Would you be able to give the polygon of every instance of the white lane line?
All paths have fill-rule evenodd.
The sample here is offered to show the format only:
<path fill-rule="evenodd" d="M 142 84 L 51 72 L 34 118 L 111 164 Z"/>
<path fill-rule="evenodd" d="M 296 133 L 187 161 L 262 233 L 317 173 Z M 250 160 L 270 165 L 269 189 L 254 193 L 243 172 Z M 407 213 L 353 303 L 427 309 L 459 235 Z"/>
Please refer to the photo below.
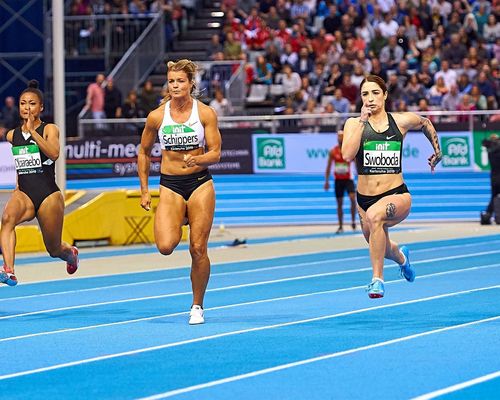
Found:
<path fill-rule="evenodd" d="M 412 400 L 428 400 L 433 399 L 440 396 L 455 392 L 469 387 L 495 379 L 500 377 L 500 370 L 471 380 L 470 380 L 457 384 L 435 391 L 413 398 Z"/>
<path fill-rule="evenodd" d="M 190 312 L 187 311 L 153 316 L 102 324 L 98 324 L 73 328 L 68 328 L 51 331 L 46 331 L 16 336 L 4 338 L 0 339 L 0 342 L 5 342 L 41 336 L 80 331 L 89 330 L 113 326 L 123 325 L 140 322 L 179 316 L 188 314 Z M 301 294 L 246 302 L 206 308 L 205 311 L 209 311 L 267 303 L 278 301 L 290 300 L 327 294 L 331 294 L 350 291 L 364 289 L 366 285 L 315 292 Z M 459 272 L 474 271 L 491 268 L 499 267 L 500 263 L 459 270 Z M 418 278 L 421 279 L 451 274 L 458 271 L 446 271 L 442 272 L 424 275 Z M 385 285 L 405 282 L 405 279 L 396 279 L 398 280 L 385 281 Z M 469 289 L 463 293 L 470 293 Z"/>
<path fill-rule="evenodd" d="M 1 316 L 0 320 L 10 319 L 14 318 L 41 314 L 62 311 L 99 306 L 105 305 L 125 303 L 129 302 L 149 300 L 187 295 L 192 292 L 178 292 L 169 294 L 131 298 L 119 300 L 112 300 L 104 302 L 93 303 L 49 309 L 33 311 L 24 313 Z M 236 289 L 246 287 L 251 287 L 277 283 L 287 282 L 306 279 L 312 279 L 320 277 L 324 277 L 370 271 L 371 267 L 347 270 L 323 273 L 304 275 L 293 277 L 270 280 L 237 285 L 233 285 L 217 288 L 207 290 L 207 292 L 215 292 Z M 470 257 L 472 255 L 460 255 L 458 256 L 442 257 L 412 262 L 412 265 L 445 260 Z M 477 253 L 472 256 L 475 256 L 500 252 L 500 251 L 485 252 Z M 399 267 L 397 265 L 385 266 L 386 269 Z"/>
<path fill-rule="evenodd" d="M 173 297 L 192 294 L 189 292 L 178 292 L 168 294 L 115 300 L 71 306 L 27 312 L 24 313 L 1 316 L 0 320 L 11 319 L 15 318 L 42 314 L 76 309 L 87 308 L 105 305 L 150 300 Z M 259 286 L 271 284 L 323 277 L 348 274 L 369 271 L 373 269 L 370 267 L 351 270 L 347 270 L 323 273 L 304 275 L 293 277 L 262 281 L 237 285 L 233 285 L 211 289 L 207 289 L 207 292 L 216 292 L 241 288 Z M 442 257 L 412 262 L 412 265 L 440 261 L 481 255 L 495 253 L 500 253 L 500 250 L 496 251 L 477 253 L 473 255 L 462 255 L 458 256 Z M 397 265 L 383 267 L 386 269 L 399 268 Z M 453 270 L 460 273 L 460 270 Z"/>
<path fill-rule="evenodd" d="M 355 310 L 323 316 L 270 325 L 222 333 L 160 345 L 133 350 L 75 361 L 19 372 L 4 375 L 0 375 L 0 380 L 4 380 L 44 372 L 95 362 L 138 354 L 194 343 L 247 333 L 297 325 L 357 314 L 370 311 L 423 302 L 470 293 L 495 289 L 499 289 L 500 285 L 490 286 L 491 287 L 478 288 L 469 290 L 438 295 L 395 303 Z"/>
<path fill-rule="evenodd" d="M 55 292 L 13 297 L 9 297 L 8 300 L 16 300 L 69 294 L 80 293 L 126 287 L 177 281 L 189 279 L 189 276 L 180 276 L 182 277 L 167 278 L 103 286 L 91 288 L 79 289 Z M 370 258 L 368 254 L 367 255 L 344 258 L 339 258 L 300 263 L 279 265 L 270 267 L 246 269 L 247 270 L 232 271 L 217 273 L 211 273 L 210 277 L 255 273 L 263 271 L 269 271 L 321 264 L 351 261 Z M 412 250 L 411 253 L 427 252 L 445 249 L 462 248 L 476 246 L 483 246 L 485 243 L 468 243 L 470 244 L 442 246 L 429 249 L 422 249 Z M 282 258 L 285 256 L 276 256 L 278 257 L 265 258 L 243 261 L 245 263 L 265 261 Z M 484 253 L 476 253 L 472 255 L 468 254 L 459 255 L 454 257 L 473 257 Z M 313 255 L 324 254 L 324 252 L 318 252 L 314 253 L 308 253 L 297 255 L 297 257 L 305 255 Z M 219 263 L 215 266 L 221 266 L 236 263 L 232 262 Z M 417 264 L 427 262 L 425 259 L 420 261 L 413 261 L 412 264 Z M 500 240 L 494 240 L 487 243 L 491 246 L 494 243 L 500 242 Z M 366 268 L 359 270 L 351 270 L 354 272 L 366 271 Z M 117 275 L 97 275 L 96 277 L 113 276 Z M 343 251 L 353 251 L 359 249 L 347 249 Z M 85 279 L 90 277 L 80 277 L 76 279 Z M 385 266 L 385 268 L 392 268 L 395 266 Z M 429 263 L 435 260 L 430 259 Z M 12 290 L 6 287 L 5 290 Z M 126 275 L 131 273 L 127 273 L 123 275 Z M 488 252 L 483 254 L 489 254 Z"/>
<path fill-rule="evenodd" d="M 390 345 L 418 338 L 448 331 L 467 327 L 498 320 L 500 316 L 488 318 L 458 325 L 454 325 L 394 339 L 374 344 L 312 358 L 260 370 L 249 373 L 234 376 L 205 383 L 166 392 L 147 397 L 142 398 L 139 400 L 157 400 L 175 396 L 181 394 L 233 382 L 258 376 L 312 363 L 339 357 Z"/>

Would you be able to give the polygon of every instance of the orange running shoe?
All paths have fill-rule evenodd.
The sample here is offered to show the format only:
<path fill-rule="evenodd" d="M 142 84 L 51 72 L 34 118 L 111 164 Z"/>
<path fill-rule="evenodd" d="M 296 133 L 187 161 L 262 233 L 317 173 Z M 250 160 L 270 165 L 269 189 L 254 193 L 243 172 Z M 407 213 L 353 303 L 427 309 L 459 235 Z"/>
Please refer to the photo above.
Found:
<path fill-rule="evenodd" d="M 79 252 L 77 247 L 76 246 L 72 246 L 71 250 L 74 257 L 74 261 L 73 263 L 67 262 L 67 273 L 70 274 L 70 275 L 75 273 L 78 269 L 79 263 Z"/>

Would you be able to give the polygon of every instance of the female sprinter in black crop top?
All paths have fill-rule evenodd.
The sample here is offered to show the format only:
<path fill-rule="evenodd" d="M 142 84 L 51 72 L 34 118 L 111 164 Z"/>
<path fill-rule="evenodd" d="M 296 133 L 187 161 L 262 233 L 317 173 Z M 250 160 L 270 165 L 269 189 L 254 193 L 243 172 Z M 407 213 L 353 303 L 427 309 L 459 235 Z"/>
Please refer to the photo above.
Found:
<path fill-rule="evenodd" d="M 212 227 L 215 207 L 215 193 L 212 178 L 207 167 L 220 161 L 221 151 L 221 139 L 215 111 L 192 96 L 195 86 L 196 65 L 192 61 L 184 59 L 176 62 L 169 62 L 167 75 L 168 93 L 161 105 L 149 113 L 142 135 L 138 158 L 138 171 L 141 188 L 141 206 L 149 212 L 151 204 L 148 181 L 152 148 L 158 135 L 162 151 L 159 203 L 154 218 L 154 232 L 156 245 L 161 254 L 168 255 L 172 253 L 180 241 L 182 234 L 182 226 L 186 218 L 190 228 L 190 252 L 192 260 L 191 275 L 193 298 L 190 314 L 189 325 L 204 324 L 203 301 L 210 274 L 210 262 L 207 251 L 209 235 Z"/>
<path fill-rule="evenodd" d="M 410 265 L 408 247 L 400 247 L 389 238 L 388 228 L 397 225 L 409 215 L 411 204 L 411 196 L 403 180 L 402 171 L 402 146 L 403 138 L 409 130 L 422 130 L 434 149 L 434 153 L 428 159 L 432 172 L 442 156 L 436 131 L 429 119 L 410 112 L 390 114 L 385 111 L 385 101 L 387 97 L 387 88 L 384 80 L 375 75 L 369 75 L 362 82 L 360 86 L 362 105 L 360 117 L 348 119 L 345 124 L 342 151 L 343 158 L 347 161 L 355 159 L 358 173 L 357 199 L 359 215 L 363 233 L 369 245 L 373 274 L 373 278 L 367 289 L 370 298 L 378 298 L 384 295 L 383 269 L 384 257 L 399 263 L 401 275 L 411 283 L 415 278 L 415 272 Z"/>
<path fill-rule="evenodd" d="M 4 265 L 0 270 L 0 282 L 12 286 L 17 285 L 17 279 L 14 273 L 14 265 L 16 240 L 15 227 L 23 222 L 31 220 L 36 217 L 39 223 L 46 249 L 52 257 L 57 257 L 67 261 L 67 273 L 72 274 L 78 269 L 78 249 L 61 241 L 64 212 L 64 199 L 55 181 L 55 162 L 59 156 L 60 149 L 59 142 L 59 131 L 56 125 L 43 123 L 40 119 L 40 115 L 43 109 L 43 94 L 38 88 L 38 81 L 30 81 L 28 88 L 21 93 L 19 105 L 20 115 L 23 122 L 21 126 L 8 132 L 6 138 L 11 143 L 17 175 L 17 185 L 4 209 L 1 223 L 0 240 Z"/>

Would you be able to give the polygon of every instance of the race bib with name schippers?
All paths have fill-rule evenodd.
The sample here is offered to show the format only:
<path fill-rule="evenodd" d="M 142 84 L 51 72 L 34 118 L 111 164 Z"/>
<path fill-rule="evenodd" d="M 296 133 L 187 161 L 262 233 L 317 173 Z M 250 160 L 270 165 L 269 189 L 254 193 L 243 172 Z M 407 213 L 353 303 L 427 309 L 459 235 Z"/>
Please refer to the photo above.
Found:
<path fill-rule="evenodd" d="M 401 142 L 397 141 L 366 141 L 363 146 L 364 153 L 363 162 L 363 166 L 365 171 L 371 174 L 393 174 L 401 172 Z"/>
<path fill-rule="evenodd" d="M 12 146 L 12 152 L 13 156 L 16 170 L 19 175 L 32 174 L 43 173 L 43 170 L 39 146 L 35 144 L 29 144 L 31 145 L 19 146 Z"/>
<path fill-rule="evenodd" d="M 160 139 L 161 143 L 161 147 L 166 150 L 175 151 L 183 151 L 195 149 L 199 147 L 199 141 L 197 133 L 190 127 L 181 123 L 176 125 L 167 125 L 163 127 L 162 132 Z"/>

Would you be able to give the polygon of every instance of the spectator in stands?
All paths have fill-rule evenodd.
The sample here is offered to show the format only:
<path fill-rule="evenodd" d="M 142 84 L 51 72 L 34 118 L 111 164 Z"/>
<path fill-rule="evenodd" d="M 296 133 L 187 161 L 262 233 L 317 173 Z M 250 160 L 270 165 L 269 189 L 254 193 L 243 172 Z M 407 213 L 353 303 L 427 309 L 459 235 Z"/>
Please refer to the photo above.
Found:
<path fill-rule="evenodd" d="M 486 97 L 482 94 L 480 89 L 478 85 L 474 84 L 471 88 L 470 93 L 470 98 L 471 102 L 475 105 L 475 109 L 478 110 L 484 110 L 488 109 L 488 105 Z"/>
<path fill-rule="evenodd" d="M 444 84 L 448 89 L 452 86 L 450 85 L 456 84 L 457 78 L 457 74 L 455 70 L 449 67 L 449 63 L 446 59 L 441 61 L 441 69 L 437 72 L 435 73 L 434 77 L 434 81 L 436 81 L 441 77 L 443 78 Z"/>
<path fill-rule="evenodd" d="M 382 50 L 387 44 L 387 39 L 380 34 L 380 29 L 376 26 L 375 25 L 374 31 L 374 35 L 372 40 L 368 46 L 368 54 L 372 60 L 375 58 L 379 58 Z"/>
<path fill-rule="evenodd" d="M 476 110 L 476 107 L 472 100 L 470 95 L 468 94 L 463 94 L 461 98 L 461 100 L 457 107 L 457 111 L 467 111 Z M 458 121 L 461 122 L 467 122 L 469 121 L 469 117 L 466 113 L 465 115 L 461 115 L 458 117 Z"/>
<path fill-rule="evenodd" d="M 335 111 L 341 114 L 349 113 L 351 108 L 351 104 L 347 98 L 343 97 L 342 90 L 339 88 L 337 88 L 334 93 L 334 97 L 331 101 L 331 103 L 334 107 Z"/>
<path fill-rule="evenodd" d="M 388 40 L 388 44 L 381 49 L 380 56 L 380 60 L 383 66 L 387 69 L 391 69 L 395 68 L 398 64 L 404 57 L 404 51 L 402 47 L 397 44 L 397 36 L 391 36 Z"/>
<path fill-rule="evenodd" d="M 483 37 L 486 42 L 491 49 L 497 38 L 500 38 L 500 22 L 497 22 L 498 17 L 493 13 L 488 16 L 487 24 L 483 27 Z"/>
<path fill-rule="evenodd" d="M 294 53 L 291 43 L 286 43 L 284 46 L 284 51 L 280 57 L 280 61 L 282 65 L 287 64 L 293 66 L 297 63 L 298 59 L 298 55 L 295 51 Z"/>
<path fill-rule="evenodd" d="M 447 93 L 443 96 L 441 104 L 441 108 L 445 111 L 456 111 L 461 99 L 461 96 L 458 90 L 458 86 L 456 84 L 452 84 L 448 93 Z"/>
<path fill-rule="evenodd" d="M 146 80 L 141 91 L 139 99 L 140 108 L 144 111 L 146 115 L 155 108 L 159 106 L 160 99 L 153 86 L 151 80 Z"/>
<path fill-rule="evenodd" d="M 417 112 L 418 112 L 425 116 L 432 122 L 435 120 L 435 117 L 427 114 L 427 113 L 432 110 L 430 109 L 428 100 L 425 98 L 423 98 L 419 100 Z"/>
<path fill-rule="evenodd" d="M 417 106 L 419 99 L 426 96 L 426 91 L 424 86 L 419 82 L 416 74 L 412 74 L 409 79 L 407 84 L 404 89 L 406 94 L 407 104 L 411 106 Z"/>
<path fill-rule="evenodd" d="M 385 13 L 383 18 L 384 18 L 382 22 L 378 24 L 378 28 L 380 29 L 381 34 L 384 38 L 388 39 L 392 36 L 396 36 L 397 31 L 399 27 L 399 25 L 392 17 L 392 13 L 388 12 L 386 13 Z"/>
<path fill-rule="evenodd" d="M 345 74 L 344 74 L 342 79 L 342 83 L 339 88 L 341 89 L 343 97 L 345 97 L 350 103 L 353 110 L 358 97 L 358 87 L 357 87 L 352 83 L 351 76 L 351 75 L 347 73 Z"/>
<path fill-rule="evenodd" d="M 336 31 L 340 29 L 341 24 L 341 20 L 340 15 L 338 12 L 336 4 L 332 3 L 329 7 L 329 15 L 324 18 L 323 22 L 323 26 L 327 33 L 332 34 Z"/>
<path fill-rule="evenodd" d="M 242 60 L 242 48 L 241 44 L 234 39 L 234 35 L 232 31 L 226 31 L 226 39 L 224 45 L 224 58 L 227 60 Z"/>
<path fill-rule="evenodd" d="M 296 62 L 293 67 L 296 72 L 302 77 L 307 75 L 311 73 L 314 69 L 314 61 L 311 59 L 308 48 L 304 46 L 300 48 L 299 56 Z"/>
<path fill-rule="evenodd" d="M 432 46 L 432 40 L 431 36 L 427 34 L 423 27 L 420 26 L 417 31 L 417 39 L 415 44 L 418 50 L 423 51 L 429 47 Z"/>
<path fill-rule="evenodd" d="M 268 27 L 272 30 L 277 30 L 279 26 L 279 22 L 281 18 L 277 11 L 276 7 L 275 6 L 271 6 L 268 13 L 263 16 L 266 22 Z"/>
<path fill-rule="evenodd" d="M 290 9 L 290 16 L 292 20 L 296 20 L 300 18 L 307 20 L 305 21 L 309 21 L 311 13 L 311 10 L 308 5 L 304 3 L 304 0 L 296 0 L 293 4 Z"/>
<path fill-rule="evenodd" d="M 318 57 L 322 54 L 326 54 L 329 48 L 330 44 L 333 40 L 333 36 L 329 35 L 327 38 L 326 34 L 326 30 L 322 27 L 318 32 L 318 33 L 311 41 L 311 46 L 315 56 Z"/>
<path fill-rule="evenodd" d="M 122 95 L 120 91 L 114 84 L 114 79 L 108 76 L 107 83 L 105 90 L 104 107 L 106 118 L 120 118 L 122 111 Z"/>
<path fill-rule="evenodd" d="M 214 60 L 216 52 L 217 53 L 224 52 L 224 48 L 220 41 L 220 35 L 216 34 L 211 35 L 211 40 L 208 45 L 206 53 L 206 58 L 209 60 Z"/>
<path fill-rule="evenodd" d="M 146 118 L 146 113 L 141 107 L 138 101 L 137 94 L 135 90 L 131 90 L 128 95 L 123 105 L 122 110 L 123 118 Z M 127 128 L 131 133 L 136 134 L 139 132 L 141 125 L 137 123 L 132 123 L 127 125 Z"/>
<path fill-rule="evenodd" d="M 98 121 L 106 117 L 104 110 L 104 102 L 105 94 L 102 85 L 106 77 L 102 74 L 97 74 L 96 78 L 94 83 L 90 84 L 87 88 L 86 106 L 88 110 L 90 110 L 92 114 L 92 118 L 97 121 Z M 96 122 L 95 128 L 99 130 L 104 129 L 104 125 Z"/>
<path fill-rule="evenodd" d="M 19 126 L 21 122 L 20 117 L 19 110 L 15 103 L 14 97 L 9 96 L 4 99 L 4 106 L 1 110 L 0 114 L 0 118 L 1 124 L 6 131 L 13 129 Z"/>
<path fill-rule="evenodd" d="M 443 59 L 448 61 L 451 68 L 460 68 L 462 61 L 467 55 L 467 49 L 465 45 L 460 42 L 460 38 L 458 34 L 459 33 L 455 33 L 450 36 L 450 44 L 446 45 L 443 51 Z"/>
<path fill-rule="evenodd" d="M 477 80 L 477 85 L 482 93 L 486 98 L 488 106 L 488 109 L 497 109 L 497 104 L 495 96 L 495 89 L 493 84 L 488 78 L 488 77 L 484 71 L 480 71 L 478 75 Z"/>
<path fill-rule="evenodd" d="M 341 16 L 341 25 L 339 30 L 345 40 L 350 38 L 354 38 L 355 36 L 355 30 L 352 19 L 349 15 L 345 14 Z"/>
<path fill-rule="evenodd" d="M 444 94 L 445 96 L 449 91 L 449 87 L 445 83 L 443 76 L 439 76 L 436 80 L 434 85 L 430 88 L 428 93 L 429 105 L 436 106 L 441 105 Z"/>
<path fill-rule="evenodd" d="M 352 74 L 351 77 L 352 84 L 358 88 L 360 84 L 368 73 L 368 70 L 365 74 L 365 71 L 361 65 L 361 64 L 356 63 Z"/>
<path fill-rule="evenodd" d="M 280 53 L 278 49 L 275 44 L 271 43 L 271 44 L 267 46 L 266 51 L 264 56 L 267 62 L 272 66 L 273 72 L 273 81 L 276 74 L 281 73 L 282 66 L 281 65 L 280 57 Z"/>
<path fill-rule="evenodd" d="M 369 73 L 379 76 L 385 81 L 388 79 L 386 70 L 382 65 L 379 59 L 374 57 L 371 61 L 372 65 L 371 72 Z"/>
<path fill-rule="evenodd" d="M 391 111 L 395 109 L 396 104 L 403 99 L 407 103 L 407 96 L 405 92 L 398 79 L 397 75 L 394 73 L 389 76 L 387 84 L 388 97 L 386 101 L 387 109 Z"/>
<path fill-rule="evenodd" d="M 263 55 L 259 55 L 256 59 L 256 63 L 255 74 L 253 83 L 260 84 L 271 85 L 273 81 L 273 69 L 271 63 L 267 62 Z"/>
<path fill-rule="evenodd" d="M 300 90 L 301 86 L 301 80 L 300 76 L 297 72 L 293 71 L 291 64 L 284 64 L 282 70 L 283 74 L 282 78 L 281 83 L 283 90 L 284 95 L 289 98 L 294 98 Z"/>
<path fill-rule="evenodd" d="M 217 89 L 215 92 L 215 97 L 209 104 L 209 106 L 213 108 L 219 117 L 221 116 L 225 116 L 233 114 L 232 113 L 232 109 L 231 105 L 228 100 L 224 97 L 222 90 Z"/>
<path fill-rule="evenodd" d="M 472 85 L 468 76 L 466 73 L 462 73 L 459 77 L 457 82 L 457 86 L 460 94 L 469 93 L 472 87 Z"/>
<path fill-rule="evenodd" d="M 446 31 L 447 36 L 451 37 L 452 36 L 458 33 L 462 25 L 460 21 L 460 16 L 458 12 L 455 11 L 451 13 L 450 18 L 447 24 Z"/>

